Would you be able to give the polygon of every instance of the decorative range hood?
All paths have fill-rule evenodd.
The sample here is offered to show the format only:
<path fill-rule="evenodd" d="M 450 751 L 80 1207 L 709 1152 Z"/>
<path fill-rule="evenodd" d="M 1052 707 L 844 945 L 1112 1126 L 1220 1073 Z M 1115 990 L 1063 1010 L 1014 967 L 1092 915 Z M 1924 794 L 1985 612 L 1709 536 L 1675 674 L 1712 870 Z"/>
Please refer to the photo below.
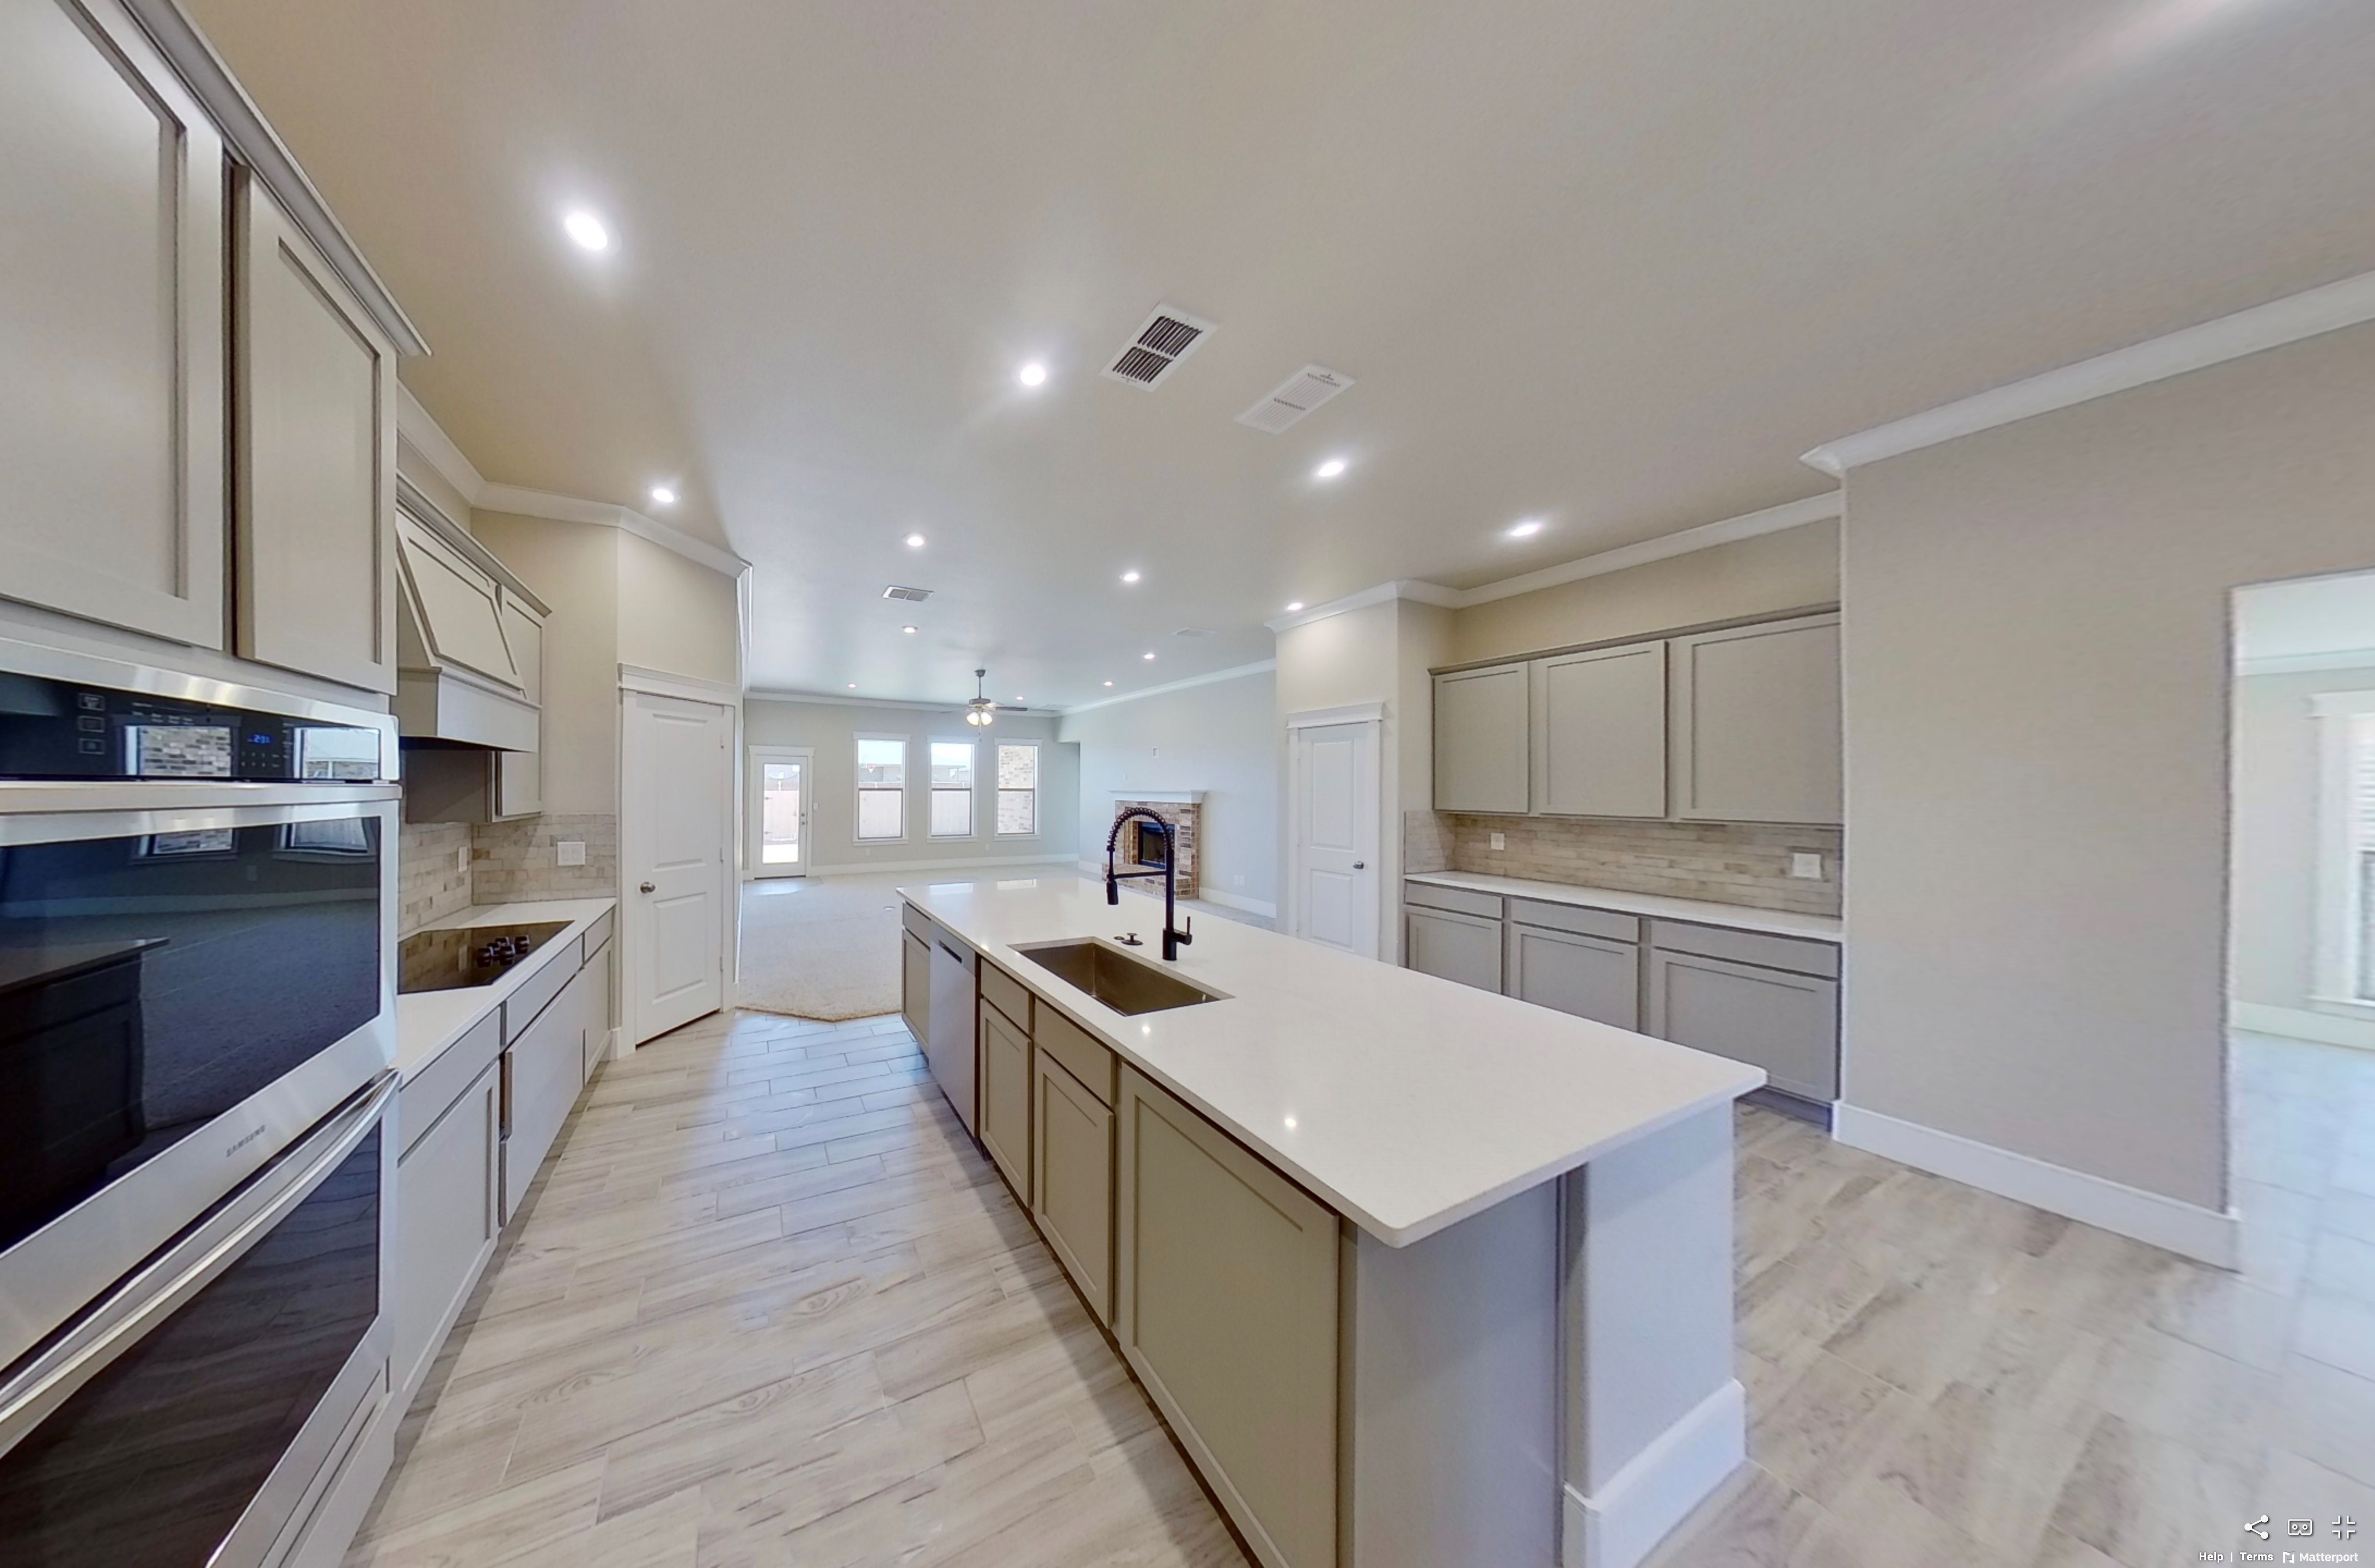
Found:
<path fill-rule="evenodd" d="M 549 609 L 464 528 L 449 520 L 414 487 L 400 481 L 396 537 L 398 573 L 398 688 L 394 706 L 402 739 L 525 752 L 538 750 L 540 721 L 537 694 L 542 624 Z"/>

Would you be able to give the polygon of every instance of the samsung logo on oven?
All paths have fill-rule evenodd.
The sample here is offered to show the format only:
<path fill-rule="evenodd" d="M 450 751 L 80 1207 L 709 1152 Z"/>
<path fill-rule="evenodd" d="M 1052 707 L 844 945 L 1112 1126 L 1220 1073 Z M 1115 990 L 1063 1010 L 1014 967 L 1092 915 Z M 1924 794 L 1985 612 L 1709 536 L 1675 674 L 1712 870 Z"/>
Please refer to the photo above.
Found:
<path fill-rule="evenodd" d="M 258 1125 L 226 1148 L 224 1156 L 227 1160 L 264 1136 L 266 1130 L 266 1126 Z"/>

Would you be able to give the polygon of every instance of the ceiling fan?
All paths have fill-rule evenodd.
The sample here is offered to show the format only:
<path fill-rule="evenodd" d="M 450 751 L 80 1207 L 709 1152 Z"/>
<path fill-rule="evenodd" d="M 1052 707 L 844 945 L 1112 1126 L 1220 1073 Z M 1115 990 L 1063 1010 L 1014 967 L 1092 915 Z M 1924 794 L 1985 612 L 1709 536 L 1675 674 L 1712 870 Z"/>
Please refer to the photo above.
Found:
<path fill-rule="evenodd" d="M 998 705 L 987 697 L 983 688 L 987 671 L 985 667 L 976 669 L 977 696 L 967 703 L 964 720 L 970 726 L 986 727 L 993 724 Z"/>

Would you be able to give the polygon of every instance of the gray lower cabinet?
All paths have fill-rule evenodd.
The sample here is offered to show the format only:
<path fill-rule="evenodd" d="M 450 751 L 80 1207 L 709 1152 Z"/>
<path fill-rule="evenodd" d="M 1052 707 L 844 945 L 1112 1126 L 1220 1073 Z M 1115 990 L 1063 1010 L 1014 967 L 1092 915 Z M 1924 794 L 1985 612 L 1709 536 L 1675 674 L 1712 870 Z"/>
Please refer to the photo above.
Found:
<path fill-rule="evenodd" d="M 1539 928 L 1512 923 L 1507 929 L 1507 994 L 1520 999 L 1630 1031 L 1640 1028 L 1640 945 L 1588 934 Z"/>
<path fill-rule="evenodd" d="M 597 951 L 585 961 L 585 977 L 586 982 L 583 1080 L 590 1083 L 608 1050 L 611 1032 L 615 1025 L 616 944 L 606 938 Z"/>
<path fill-rule="evenodd" d="M 1119 1073 L 1115 1334 L 1128 1362 L 1265 1568 L 1333 1568 L 1338 1560 L 1339 1225 L 1332 1212 L 1127 1065 Z"/>
<path fill-rule="evenodd" d="M 1836 979 L 1786 972 L 1656 947 L 1648 955 L 1648 1033 L 1765 1068 L 1774 1088 L 1812 1101 L 1831 1102 L 1838 1096 L 1838 992 Z"/>
<path fill-rule="evenodd" d="M 985 998 L 979 1002 L 979 1114 L 978 1137 L 1020 1199 L 1028 1207 L 1032 1197 L 1031 1133 L 1032 1129 L 1032 1045 L 1028 1034 Z"/>
<path fill-rule="evenodd" d="M 1031 1211 L 1046 1239 L 1100 1322 L 1112 1322 L 1113 1197 L 1116 1121 L 1113 1110 L 1059 1063 L 1054 1052 L 1036 1051 L 1033 1077 L 1033 1171 Z"/>
<path fill-rule="evenodd" d="M 402 1265 L 393 1271 L 393 1383 L 398 1409 L 410 1401 L 494 1249 L 501 1230 L 501 1078 L 499 1066 L 490 1062 L 417 1137 L 408 1125 L 397 1180 L 397 1254 Z M 415 1112 L 409 1092 L 402 1104 L 406 1116 Z"/>
<path fill-rule="evenodd" d="M 1502 922 L 1496 918 L 1412 905 L 1405 907 L 1404 955 L 1407 968 L 1496 993 L 1502 989 Z"/>
<path fill-rule="evenodd" d="M 928 941 L 910 930 L 903 934 L 902 996 L 900 1012 L 909 1031 L 920 1045 L 928 1039 L 928 1020 L 931 992 L 931 949 Z"/>
<path fill-rule="evenodd" d="M 506 1118 L 502 1148 L 502 1218 L 506 1224 L 518 1210 L 525 1196 L 574 1105 L 584 1083 L 585 1000 L 589 993 L 589 973 L 581 969 L 507 1047 L 503 1055 Z"/>

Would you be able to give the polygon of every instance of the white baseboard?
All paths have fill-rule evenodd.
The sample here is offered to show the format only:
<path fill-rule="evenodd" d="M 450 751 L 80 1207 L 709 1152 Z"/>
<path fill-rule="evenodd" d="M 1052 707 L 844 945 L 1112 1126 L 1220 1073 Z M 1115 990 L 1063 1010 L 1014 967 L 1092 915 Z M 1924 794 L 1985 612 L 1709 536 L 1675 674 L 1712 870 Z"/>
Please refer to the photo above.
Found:
<path fill-rule="evenodd" d="M 1716 1390 L 1619 1469 L 1594 1496 L 1586 1496 L 1569 1483 L 1563 1489 L 1562 1568 L 1634 1568 L 1690 1513 L 1745 1461 L 1745 1390 L 1733 1379 Z"/>
<path fill-rule="evenodd" d="M 2221 1212 L 1843 1102 L 1835 1107 L 1834 1136 L 1839 1142 L 2227 1269 L 2238 1267 L 2240 1227 L 2235 1211 Z"/>
<path fill-rule="evenodd" d="M 2237 1030 L 2367 1050 L 2375 1050 L 2375 1020 L 2366 1020 L 2304 1009 L 2236 1000 L 2229 1005 L 2229 1024 Z"/>
<path fill-rule="evenodd" d="M 1278 915 L 1278 906 L 1272 902 L 1215 890 L 1205 890 L 1199 896 L 1206 901 L 1274 920 Z"/>
<path fill-rule="evenodd" d="M 990 874 L 1013 867 L 1064 865 L 1073 858 L 1068 855 L 1018 856 L 958 858 L 898 862 L 877 862 L 812 866 L 808 875 L 817 878 L 887 873 L 897 874 L 978 869 Z"/>

